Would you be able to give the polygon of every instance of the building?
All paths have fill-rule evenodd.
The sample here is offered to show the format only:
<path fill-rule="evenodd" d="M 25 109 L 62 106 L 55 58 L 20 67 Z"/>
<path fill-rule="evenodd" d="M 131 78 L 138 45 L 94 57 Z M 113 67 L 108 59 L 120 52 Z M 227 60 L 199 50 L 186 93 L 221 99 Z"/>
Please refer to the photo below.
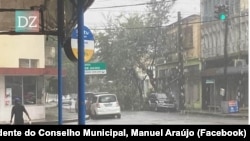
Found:
<path fill-rule="evenodd" d="M 201 83 L 200 72 L 201 68 L 200 51 L 200 15 L 192 15 L 185 18 L 181 19 L 180 24 L 181 22 L 181 30 L 178 31 L 178 22 L 172 24 L 166 27 L 166 36 L 167 40 L 165 45 L 165 49 L 163 52 L 163 57 L 157 58 L 156 69 L 156 73 L 157 85 L 160 91 L 164 92 L 169 93 L 175 96 L 177 100 L 179 106 L 179 101 L 180 91 L 179 82 L 180 72 L 182 68 L 178 65 L 183 62 L 184 83 L 183 87 L 185 91 L 183 96 L 185 97 L 184 100 L 186 108 L 199 109 L 201 108 Z M 178 57 L 178 46 L 182 47 L 181 53 L 183 58 L 181 61 Z M 178 34 L 182 35 L 182 39 L 178 39 Z"/>
<path fill-rule="evenodd" d="M 46 79 L 52 76 L 57 77 L 57 67 L 51 67 L 52 64 L 50 63 L 48 68 L 46 62 L 48 56 L 45 57 L 45 35 L 0 35 L 0 45 L 1 49 L 0 62 L 0 110 L 1 108 L 0 117 L 0 121 L 9 121 L 10 117 L 11 108 L 13 104 L 13 100 L 17 97 L 21 99 L 23 104 L 26 105 L 32 119 L 41 119 L 45 118 L 45 107 L 44 103 L 45 93 L 45 83 Z"/>
<path fill-rule="evenodd" d="M 47 34 L 51 34 L 56 35 L 57 31 L 57 13 L 57 8 L 55 8 L 57 1 L 51 0 L 39 0 L 33 1 L 25 0 L 15 1 L 1 0 L 0 3 L 0 43 L 0 113 L 0 121 L 9 121 L 10 119 L 12 105 L 15 98 L 20 98 L 22 102 L 26 107 L 32 119 L 45 119 L 45 94 L 47 90 L 46 83 L 47 80 L 57 78 L 57 67 L 54 63 L 55 55 L 55 47 L 46 45 L 47 38 Z M 71 34 L 71 30 L 76 24 L 76 14 L 71 14 L 77 11 L 75 4 L 75 1 L 65 1 L 66 5 L 65 13 L 72 15 L 65 16 L 65 26 L 64 28 L 66 36 Z M 87 1 L 84 1 L 83 8 L 85 10 L 92 4 L 94 0 Z M 35 19 L 39 19 L 40 22 L 34 21 L 30 23 L 27 23 L 27 16 L 32 16 L 33 20 L 35 12 Z M 27 30 L 27 29 L 35 27 L 35 31 Z M 21 24 L 21 20 L 25 18 L 26 19 L 24 23 Z M 23 14 L 21 19 L 20 16 L 19 13 Z M 17 30 L 21 28 L 26 30 Z M 28 32 L 36 32 L 34 33 L 26 33 Z M 65 75 L 64 71 L 61 75 Z M 19 26 L 16 26 L 17 22 Z"/>
<path fill-rule="evenodd" d="M 248 0 L 201 0 L 201 19 L 202 23 L 201 34 L 201 45 L 202 65 L 203 63 L 202 72 L 202 108 L 207 109 L 212 106 L 213 107 L 220 107 L 222 101 L 237 100 L 239 103 L 240 108 L 248 108 Z M 214 18 L 215 16 L 214 9 L 216 5 L 224 5 L 224 4 L 229 6 L 228 26 L 224 22 Z M 224 34 L 227 29 L 228 34 Z M 227 36 L 226 45 L 225 43 L 226 35 Z"/>

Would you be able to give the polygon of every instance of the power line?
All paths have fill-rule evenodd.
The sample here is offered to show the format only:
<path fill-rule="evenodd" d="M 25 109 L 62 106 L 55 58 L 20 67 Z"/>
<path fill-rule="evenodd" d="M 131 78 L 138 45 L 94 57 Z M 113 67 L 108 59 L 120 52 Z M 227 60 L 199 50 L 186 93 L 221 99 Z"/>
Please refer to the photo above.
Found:
<path fill-rule="evenodd" d="M 117 8 L 125 7 L 138 6 L 147 5 L 160 3 L 165 2 L 171 2 L 176 0 L 168 0 L 170 1 L 165 1 L 155 2 L 141 3 L 136 4 L 122 5 L 113 6 L 101 7 L 89 8 L 89 10 L 102 9 Z"/>
<path fill-rule="evenodd" d="M 145 29 L 149 28 L 147 29 L 154 28 L 161 28 L 170 26 L 171 24 L 170 25 L 156 26 L 152 26 L 138 27 L 123 27 L 123 29 L 133 30 L 138 29 Z M 185 25 L 197 24 L 202 23 L 206 23 L 219 21 L 221 20 L 209 20 L 211 21 L 206 21 L 200 22 L 202 21 L 196 22 L 185 23 Z M 115 30 L 115 28 L 94 28 L 96 29 L 89 28 L 92 30 Z M 231 19 L 243 17 L 247 16 L 249 15 L 243 15 L 241 16 L 236 16 L 229 19 Z"/>

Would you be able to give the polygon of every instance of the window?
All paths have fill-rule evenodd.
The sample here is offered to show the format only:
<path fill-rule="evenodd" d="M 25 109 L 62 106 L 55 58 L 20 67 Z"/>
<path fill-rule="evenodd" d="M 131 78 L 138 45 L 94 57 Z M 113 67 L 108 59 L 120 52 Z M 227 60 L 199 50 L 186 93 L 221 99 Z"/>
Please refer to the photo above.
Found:
<path fill-rule="evenodd" d="M 19 67 L 22 68 L 37 68 L 38 66 L 38 59 L 19 59 Z"/>
<path fill-rule="evenodd" d="M 19 67 L 22 68 L 29 68 L 29 60 L 27 59 L 19 59 Z"/>
<path fill-rule="evenodd" d="M 6 94 L 7 92 L 9 97 L 10 95 L 10 100 L 8 105 L 15 104 L 13 103 L 15 99 L 16 98 L 20 98 L 21 100 L 23 99 L 22 94 L 22 77 L 16 76 L 14 77 L 10 76 L 6 76 L 5 79 L 5 86 Z"/>
<path fill-rule="evenodd" d="M 11 94 L 9 94 L 11 97 L 11 104 L 15 104 L 13 103 L 15 99 L 16 98 L 20 98 L 23 104 L 37 104 L 37 77 L 31 76 L 6 76 L 5 79 L 5 89 L 9 91 L 7 92 L 11 92 Z"/>
<path fill-rule="evenodd" d="M 24 104 L 36 104 L 36 77 L 30 76 L 26 76 L 28 77 L 23 77 L 23 92 Z"/>
<path fill-rule="evenodd" d="M 100 96 L 99 98 L 99 102 L 102 103 L 116 102 L 116 97 L 112 95 L 108 96 Z"/>

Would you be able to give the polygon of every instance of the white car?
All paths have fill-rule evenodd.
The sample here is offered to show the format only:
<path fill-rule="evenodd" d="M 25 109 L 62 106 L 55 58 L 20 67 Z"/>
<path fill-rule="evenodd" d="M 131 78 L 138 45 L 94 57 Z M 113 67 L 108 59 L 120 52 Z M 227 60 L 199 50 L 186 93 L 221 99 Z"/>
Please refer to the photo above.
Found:
<path fill-rule="evenodd" d="M 102 93 L 98 94 L 95 94 L 91 101 L 90 112 L 90 116 L 93 118 L 97 118 L 99 116 L 110 115 L 119 118 L 121 118 L 121 111 L 119 103 L 116 95 L 114 94 L 104 93 L 100 94 Z"/>

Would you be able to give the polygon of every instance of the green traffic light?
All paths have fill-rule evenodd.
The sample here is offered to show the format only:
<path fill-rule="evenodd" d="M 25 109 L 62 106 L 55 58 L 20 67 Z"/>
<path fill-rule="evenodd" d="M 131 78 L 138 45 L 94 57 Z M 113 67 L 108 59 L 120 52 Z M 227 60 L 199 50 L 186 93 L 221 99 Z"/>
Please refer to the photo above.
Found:
<path fill-rule="evenodd" d="M 226 18 L 226 14 L 225 13 L 221 13 L 219 17 L 220 20 L 225 20 Z"/>

